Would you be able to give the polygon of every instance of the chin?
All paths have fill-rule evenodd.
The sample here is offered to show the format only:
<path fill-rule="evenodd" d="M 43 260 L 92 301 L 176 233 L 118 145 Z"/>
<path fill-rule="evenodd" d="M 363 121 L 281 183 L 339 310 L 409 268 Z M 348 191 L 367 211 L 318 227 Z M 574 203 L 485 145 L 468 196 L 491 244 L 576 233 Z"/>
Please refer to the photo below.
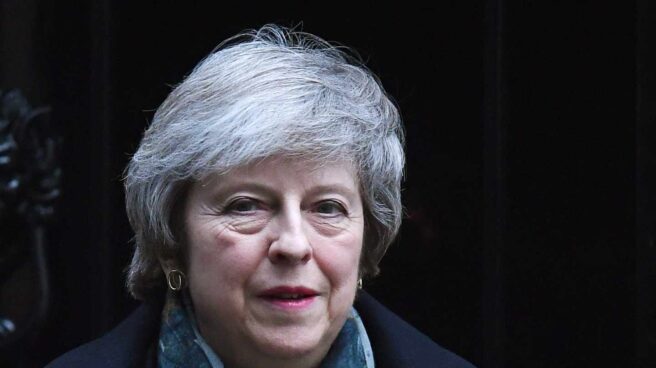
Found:
<path fill-rule="evenodd" d="M 266 355 L 280 359 L 291 359 L 300 357 L 310 355 L 325 347 L 323 342 L 328 338 L 322 338 L 316 334 L 310 334 L 305 331 L 295 331 L 288 333 L 277 331 L 270 335 L 264 334 L 257 336 L 256 344 Z"/>

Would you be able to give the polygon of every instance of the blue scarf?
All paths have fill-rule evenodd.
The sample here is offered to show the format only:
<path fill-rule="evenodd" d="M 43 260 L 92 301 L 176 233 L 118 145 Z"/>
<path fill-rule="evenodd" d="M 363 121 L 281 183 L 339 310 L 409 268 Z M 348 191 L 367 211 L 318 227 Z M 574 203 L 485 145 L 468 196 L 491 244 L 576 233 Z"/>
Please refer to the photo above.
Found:
<path fill-rule="evenodd" d="M 220 359 L 204 340 L 197 329 L 189 296 L 180 297 L 168 292 L 162 316 L 158 348 L 158 368 L 165 368 L 183 367 L 190 368 L 225 368 Z M 351 313 L 331 347 L 327 355 L 321 363 L 320 368 L 374 368 L 373 355 L 369 340 L 361 320 L 355 309 L 351 307 Z"/>

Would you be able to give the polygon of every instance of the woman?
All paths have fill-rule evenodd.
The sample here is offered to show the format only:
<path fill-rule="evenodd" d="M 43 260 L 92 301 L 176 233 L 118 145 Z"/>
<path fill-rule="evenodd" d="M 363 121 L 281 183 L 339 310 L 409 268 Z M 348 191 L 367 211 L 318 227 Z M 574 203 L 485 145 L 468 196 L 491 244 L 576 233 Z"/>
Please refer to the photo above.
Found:
<path fill-rule="evenodd" d="M 472 367 L 469 363 L 433 343 L 361 291 L 363 278 L 375 276 L 378 264 L 401 223 L 400 184 L 404 162 L 402 129 L 399 114 L 374 75 L 355 58 L 315 36 L 270 25 L 229 39 L 198 65 L 159 108 L 125 174 L 127 212 L 136 236 L 136 250 L 128 272 L 128 290 L 145 304 L 109 334 L 58 359 L 51 366 L 133 367 Z"/>

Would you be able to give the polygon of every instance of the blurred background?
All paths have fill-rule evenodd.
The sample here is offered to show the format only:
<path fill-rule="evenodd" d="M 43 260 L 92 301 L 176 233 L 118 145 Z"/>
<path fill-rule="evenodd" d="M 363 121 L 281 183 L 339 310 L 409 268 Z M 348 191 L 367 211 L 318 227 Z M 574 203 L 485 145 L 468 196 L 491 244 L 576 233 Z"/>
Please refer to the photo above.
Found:
<path fill-rule="evenodd" d="M 154 112 L 170 90 L 220 41 L 242 30 L 271 22 L 301 29 L 357 49 L 401 108 L 407 132 L 407 174 L 404 186 L 405 219 L 400 236 L 383 261 L 381 277 L 366 283 L 364 288 L 432 339 L 482 368 L 519 367 L 656 367 L 656 84 L 656 4 L 647 0 L 605 2 L 589 1 L 443 1 L 421 6 L 405 2 L 283 2 L 203 4 L 197 2 L 0 0 L 0 367 L 41 367 L 60 354 L 109 330 L 138 304 L 125 293 L 123 273 L 132 253 L 131 232 L 124 211 L 121 173 Z"/>

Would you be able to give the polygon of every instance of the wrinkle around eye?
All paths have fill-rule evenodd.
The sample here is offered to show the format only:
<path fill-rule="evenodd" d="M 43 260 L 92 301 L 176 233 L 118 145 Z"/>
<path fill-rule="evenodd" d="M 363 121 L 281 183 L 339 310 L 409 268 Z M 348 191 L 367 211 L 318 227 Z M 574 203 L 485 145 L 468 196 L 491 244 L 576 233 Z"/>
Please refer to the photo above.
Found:
<path fill-rule="evenodd" d="M 256 213 L 244 214 L 233 214 L 223 208 L 215 208 L 207 207 L 199 214 L 203 219 L 203 221 L 217 230 L 217 234 L 227 231 L 249 234 L 255 233 L 265 227 L 270 217 L 269 211 L 256 211 Z"/>
<path fill-rule="evenodd" d="M 339 216 L 331 217 L 314 216 L 312 220 L 312 225 L 318 232 L 328 236 L 334 236 L 348 232 L 353 232 L 354 227 L 354 223 L 356 223 L 359 217 L 343 215 Z"/>
<path fill-rule="evenodd" d="M 235 216 L 230 216 L 226 224 L 227 228 L 232 231 L 245 234 L 252 234 L 257 232 L 263 229 L 268 224 L 269 217 L 265 215 L 259 216 L 242 216 L 239 215 Z"/>

